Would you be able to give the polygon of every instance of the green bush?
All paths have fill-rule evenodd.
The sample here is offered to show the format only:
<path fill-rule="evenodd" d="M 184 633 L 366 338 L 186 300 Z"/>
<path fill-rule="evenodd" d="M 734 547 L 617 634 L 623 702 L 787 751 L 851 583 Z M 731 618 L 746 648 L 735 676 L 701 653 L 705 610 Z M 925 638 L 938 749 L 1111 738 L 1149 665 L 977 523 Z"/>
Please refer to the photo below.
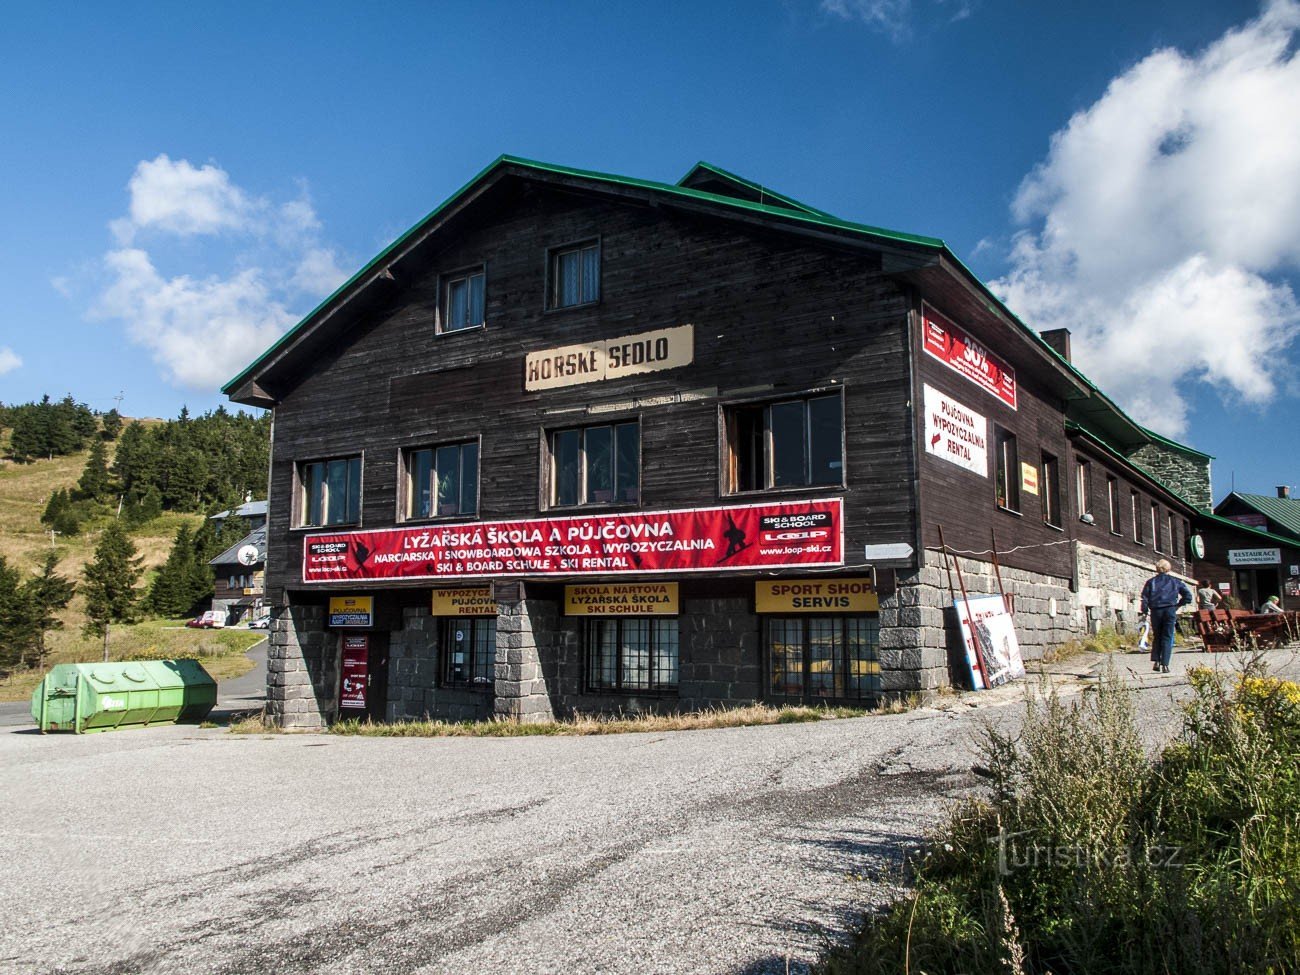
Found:
<path fill-rule="evenodd" d="M 1283 973 L 1300 971 L 1300 685 L 1268 677 L 1253 664 L 1235 677 L 1195 669 L 1183 733 L 1154 759 L 1145 755 L 1137 731 L 1132 693 L 1111 674 L 1097 689 L 1069 707 L 1056 699 L 1032 708 L 1018 737 L 987 730 L 981 748 L 992 786 L 992 797 L 961 803 L 909 871 L 913 894 L 866 922 L 850 948 L 825 959 L 823 973 L 948 972 L 991 973 Z"/>

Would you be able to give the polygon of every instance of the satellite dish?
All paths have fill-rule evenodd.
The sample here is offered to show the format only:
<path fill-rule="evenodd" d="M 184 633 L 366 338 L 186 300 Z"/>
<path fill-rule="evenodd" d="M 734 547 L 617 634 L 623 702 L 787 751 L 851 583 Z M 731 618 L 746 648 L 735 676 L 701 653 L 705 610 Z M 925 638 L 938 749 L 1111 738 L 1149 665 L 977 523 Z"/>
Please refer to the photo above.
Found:
<path fill-rule="evenodd" d="M 236 558 L 240 564 L 246 566 L 250 566 L 255 564 L 260 561 L 259 556 L 259 551 L 256 545 L 247 544 L 237 549 Z"/>

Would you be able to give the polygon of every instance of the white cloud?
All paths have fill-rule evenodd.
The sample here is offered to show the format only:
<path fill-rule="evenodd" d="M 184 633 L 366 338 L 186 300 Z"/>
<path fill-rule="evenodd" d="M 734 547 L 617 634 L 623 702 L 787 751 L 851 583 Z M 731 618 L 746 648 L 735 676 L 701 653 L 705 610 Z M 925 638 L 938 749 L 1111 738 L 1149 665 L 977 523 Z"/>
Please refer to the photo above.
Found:
<path fill-rule="evenodd" d="M 350 275 L 339 265 L 337 253 L 332 249 L 319 247 L 307 251 L 299 262 L 294 272 L 292 280 L 295 286 L 302 292 L 323 297 L 332 293 Z"/>
<path fill-rule="evenodd" d="M 23 362 L 21 358 L 8 347 L 0 347 L 0 375 L 10 372 L 22 366 Z"/>
<path fill-rule="evenodd" d="M 173 161 L 164 153 L 150 161 L 140 161 L 128 185 L 130 195 L 129 222 L 117 225 L 130 230 L 150 228 L 182 236 L 219 233 L 223 231 L 248 229 L 265 205 L 262 201 L 253 199 L 233 184 L 225 171 L 211 164 L 196 167 L 186 160 Z"/>
<path fill-rule="evenodd" d="M 297 199 L 279 203 L 250 194 L 235 184 L 226 171 L 212 164 L 200 166 L 161 155 L 138 164 L 128 186 L 131 195 L 127 215 L 109 225 L 117 244 L 104 255 L 102 268 L 109 278 L 90 312 L 93 318 L 121 320 L 131 341 L 149 350 L 165 379 L 176 385 L 209 390 L 232 378 L 301 316 L 292 306 L 310 308 L 347 278 L 336 251 L 320 242 L 320 222 L 304 190 Z M 175 275 L 159 270 L 159 263 L 177 259 L 176 240 L 202 238 L 204 247 L 182 249 L 187 267 Z"/>
<path fill-rule="evenodd" d="M 940 12 L 948 23 L 964 20 L 971 16 L 973 9 L 973 0 L 932 0 L 921 9 L 911 0 L 821 0 L 820 8 L 823 12 L 848 21 L 858 21 L 888 36 L 897 44 L 911 36 L 914 21 L 930 16 L 930 9 Z"/>
<path fill-rule="evenodd" d="M 208 389 L 231 378 L 293 323 L 295 316 L 275 296 L 262 271 L 246 268 L 228 278 L 214 276 L 199 280 L 184 275 L 168 278 L 158 273 L 148 253 L 136 248 L 123 248 L 110 252 L 104 259 L 115 280 L 102 295 L 97 309 L 99 314 L 124 320 L 131 340 L 148 347 L 167 379 L 180 385 Z"/>
<path fill-rule="evenodd" d="M 1225 34 L 1198 54 L 1159 49 L 1111 81 L 1103 96 L 1053 136 L 1047 157 L 1023 180 L 1012 209 L 1017 220 L 1028 226 L 1014 240 L 1009 272 L 991 285 L 1021 317 L 1038 329 L 1069 327 L 1078 365 L 1140 420 L 1165 434 L 1180 435 L 1187 429 L 1187 384 L 1208 381 L 1227 398 L 1261 406 L 1274 397 L 1300 307 L 1282 275 L 1300 265 L 1300 70 L 1292 45 L 1300 22 L 1300 3 L 1275 0 L 1256 19 Z"/>

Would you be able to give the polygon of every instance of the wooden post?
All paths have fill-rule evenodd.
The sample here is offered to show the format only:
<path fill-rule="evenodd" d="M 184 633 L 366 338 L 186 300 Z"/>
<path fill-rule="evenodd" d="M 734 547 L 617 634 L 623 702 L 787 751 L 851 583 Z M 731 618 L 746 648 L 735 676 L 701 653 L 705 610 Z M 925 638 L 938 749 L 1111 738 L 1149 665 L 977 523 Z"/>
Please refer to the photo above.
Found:
<path fill-rule="evenodd" d="M 954 563 L 971 634 L 976 652 L 974 670 L 978 672 L 985 689 L 989 689 L 988 676 L 984 666 L 984 654 L 969 605 L 969 598 L 959 561 L 954 555 Z M 959 616 L 959 634 L 961 629 Z"/>

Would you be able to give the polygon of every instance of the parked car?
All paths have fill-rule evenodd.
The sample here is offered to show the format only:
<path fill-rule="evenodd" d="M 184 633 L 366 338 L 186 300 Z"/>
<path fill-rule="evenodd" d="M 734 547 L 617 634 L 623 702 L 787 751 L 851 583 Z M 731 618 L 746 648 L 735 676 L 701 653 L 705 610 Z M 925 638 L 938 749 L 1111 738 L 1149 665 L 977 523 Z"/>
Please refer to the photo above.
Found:
<path fill-rule="evenodd" d="M 198 617 L 187 622 L 186 626 L 192 628 L 224 628 L 225 624 L 225 612 L 211 610 L 205 612 Z"/>
<path fill-rule="evenodd" d="M 250 621 L 248 625 L 250 629 L 268 629 L 271 618 L 269 614 L 268 614 Z"/>

